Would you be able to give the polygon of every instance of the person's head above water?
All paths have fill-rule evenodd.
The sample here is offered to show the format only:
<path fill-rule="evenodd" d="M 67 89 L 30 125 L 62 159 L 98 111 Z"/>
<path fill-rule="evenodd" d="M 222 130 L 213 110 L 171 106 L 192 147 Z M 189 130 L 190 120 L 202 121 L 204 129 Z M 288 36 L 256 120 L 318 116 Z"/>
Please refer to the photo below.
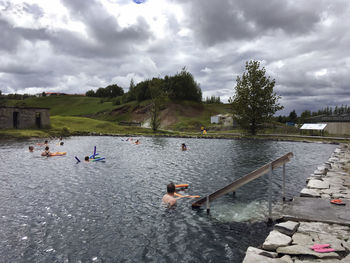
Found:
<path fill-rule="evenodd" d="M 168 184 L 167 187 L 167 193 L 170 194 L 174 194 L 175 192 L 175 187 L 176 189 L 174 182 L 173 184 L 172 182 Z"/>
<path fill-rule="evenodd" d="M 60 142 L 60 146 L 63 146 L 64 144 L 64 142 Z"/>
<path fill-rule="evenodd" d="M 45 151 L 48 151 L 49 149 L 49 147 L 47 145 L 45 148 Z"/>
<path fill-rule="evenodd" d="M 32 152 L 34 151 L 34 147 L 33 146 L 29 146 L 29 151 Z"/>
<path fill-rule="evenodd" d="M 89 156 L 85 156 L 84 160 L 85 158 L 85 161 L 89 161 Z"/>
<path fill-rule="evenodd" d="M 48 144 L 48 141 L 46 140 L 45 139 L 44 144 Z"/>

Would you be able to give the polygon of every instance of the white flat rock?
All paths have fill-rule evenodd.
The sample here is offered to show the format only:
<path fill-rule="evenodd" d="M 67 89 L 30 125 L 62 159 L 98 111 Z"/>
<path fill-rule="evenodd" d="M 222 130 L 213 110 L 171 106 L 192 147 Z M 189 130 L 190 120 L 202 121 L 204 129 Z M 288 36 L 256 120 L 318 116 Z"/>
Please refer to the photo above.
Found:
<path fill-rule="evenodd" d="M 308 188 L 313 189 L 328 189 L 330 187 L 329 183 L 319 180 L 313 179 L 312 179 L 308 182 L 307 186 Z"/>
<path fill-rule="evenodd" d="M 290 237 L 275 230 L 272 230 L 266 239 L 262 246 L 262 248 L 267 250 L 274 251 L 279 247 L 281 247 L 288 246 L 292 241 L 291 237 Z"/>
<path fill-rule="evenodd" d="M 321 196 L 319 192 L 314 189 L 304 188 L 300 193 L 300 197 L 313 197 L 317 198 Z"/>

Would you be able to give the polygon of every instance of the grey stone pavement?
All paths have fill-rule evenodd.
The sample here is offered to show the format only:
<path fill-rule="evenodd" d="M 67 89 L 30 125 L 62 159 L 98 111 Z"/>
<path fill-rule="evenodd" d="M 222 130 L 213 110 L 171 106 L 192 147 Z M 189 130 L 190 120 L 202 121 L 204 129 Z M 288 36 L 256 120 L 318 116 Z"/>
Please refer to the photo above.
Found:
<path fill-rule="evenodd" d="M 350 145 L 345 144 L 341 144 L 335 150 L 330 158 L 324 164 L 319 166 L 307 180 L 307 185 L 301 192 L 299 197 L 294 198 L 292 202 L 285 205 L 283 210 L 282 223 L 275 225 L 263 244 L 258 248 L 248 247 L 243 263 L 337 263 L 350 263 L 350 154 Z M 316 244 L 326 244 L 327 248 L 331 248 L 333 251 L 325 252 L 315 251 L 311 247 Z M 346 205 L 336 205 L 329 202 L 334 199 L 340 199 Z"/>

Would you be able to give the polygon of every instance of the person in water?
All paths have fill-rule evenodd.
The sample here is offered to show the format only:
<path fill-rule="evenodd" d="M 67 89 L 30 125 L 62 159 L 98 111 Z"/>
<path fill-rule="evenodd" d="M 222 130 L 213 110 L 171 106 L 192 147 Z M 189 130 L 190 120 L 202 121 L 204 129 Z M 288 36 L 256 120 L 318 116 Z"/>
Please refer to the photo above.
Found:
<path fill-rule="evenodd" d="M 177 200 L 176 199 L 174 195 L 175 193 L 175 184 L 173 183 L 169 183 L 167 186 L 167 194 L 164 195 L 162 199 L 162 201 L 165 205 L 166 203 L 168 207 L 171 207 L 175 205 Z"/>
<path fill-rule="evenodd" d="M 46 145 L 45 149 L 44 153 L 43 151 L 41 155 L 44 156 L 50 156 L 51 154 L 50 150 L 49 152 L 49 147 L 47 146 Z"/>
<path fill-rule="evenodd" d="M 29 152 L 34 152 L 34 147 L 32 146 L 27 147 L 29 148 Z"/>
<path fill-rule="evenodd" d="M 135 144 L 140 144 L 140 142 L 141 141 L 137 140 L 136 139 Z"/>
<path fill-rule="evenodd" d="M 64 142 L 62 140 L 60 143 L 60 146 L 63 146 L 64 144 Z"/>
<path fill-rule="evenodd" d="M 84 160 L 86 161 L 84 162 L 89 162 L 90 159 L 89 156 L 85 156 Z"/>
<path fill-rule="evenodd" d="M 181 145 L 182 149 L 182 151 L 186 151 L 187 149 L 187 147 L 185 143 L 182 143 L 182 147 Z"/>

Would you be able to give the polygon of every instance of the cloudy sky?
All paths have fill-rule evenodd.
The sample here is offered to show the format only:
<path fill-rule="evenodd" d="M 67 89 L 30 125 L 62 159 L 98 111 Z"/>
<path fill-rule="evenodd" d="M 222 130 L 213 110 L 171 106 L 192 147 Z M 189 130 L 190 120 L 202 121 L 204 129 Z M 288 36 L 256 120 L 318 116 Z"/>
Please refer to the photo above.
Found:
<path fill-rule="evenodd" d="M 283 98 L 279 101 L 286 108 L 276 114 L 288 115 L 294 108 L 299 114 L 304 110 L 316 110 L 326 106 L 350 105 L 350 1 L 346 0 L 213 0 L 147 0 L 139 5 L 131 0 L 0 0 L 0 90 L 4 93 L 29 93 L 52 92 L 81 93 L 116 83 L 127 91 L 132 77 L 136 83 L 149 78 L 176 74 L 185 66 L 200 84 L 204 97 L 215 95 L 225 102 L 233 95 L 237 76 L 242 75 L 247 60 L 258 60 L 266 68 L 267 74 L 276 80 L 275 92 Z"/>

